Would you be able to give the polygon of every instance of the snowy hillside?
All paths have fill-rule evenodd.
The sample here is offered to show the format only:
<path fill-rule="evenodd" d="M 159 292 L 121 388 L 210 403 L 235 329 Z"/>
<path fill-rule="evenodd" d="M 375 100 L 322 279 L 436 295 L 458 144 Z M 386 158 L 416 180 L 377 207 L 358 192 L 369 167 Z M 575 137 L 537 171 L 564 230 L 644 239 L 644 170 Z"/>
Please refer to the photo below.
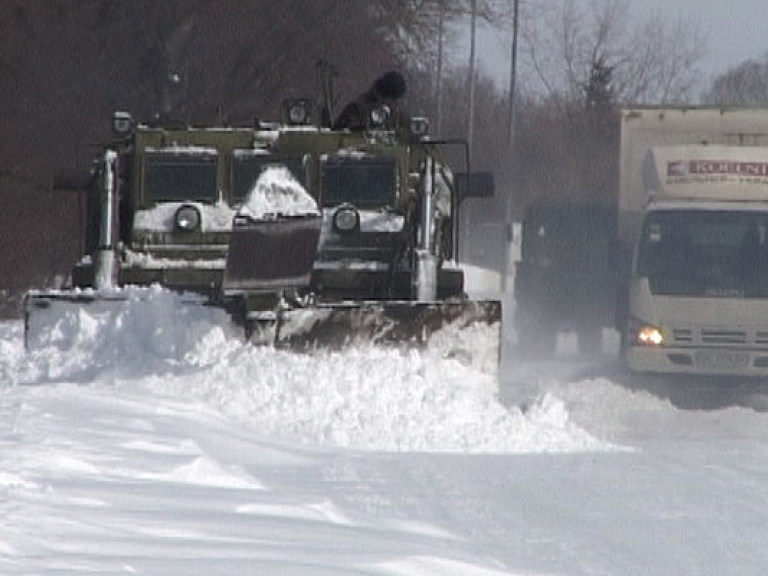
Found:
<path fill-rule="evenodd" d="M 763 574 L 768 565 L 764 543 L 768 520 L 768 417 L 761 409 L 762 393 L 750 386 L 711 393 L 721 401 L 703 409 L 673 391 L 641 389 L 562 360 L 544 365 L 522 364 L 507 355 L 500 385 L 476 364 L 442 356 L 440 349 L 400 351 L 358 347 L 347 352 L 289 353 L 244 345 L 220 311 L 186 305 L 160 290 L 143 303 L 131 302 L 107 324 L 95 317 L 63 318 L 48 345 L 25 354 L 21 322 L 0 323 L 0 574 L 345 574 L 398 575 Z M 519 389 L 527 390 L 524 408 L 503 399 L 520 396 Z"/>

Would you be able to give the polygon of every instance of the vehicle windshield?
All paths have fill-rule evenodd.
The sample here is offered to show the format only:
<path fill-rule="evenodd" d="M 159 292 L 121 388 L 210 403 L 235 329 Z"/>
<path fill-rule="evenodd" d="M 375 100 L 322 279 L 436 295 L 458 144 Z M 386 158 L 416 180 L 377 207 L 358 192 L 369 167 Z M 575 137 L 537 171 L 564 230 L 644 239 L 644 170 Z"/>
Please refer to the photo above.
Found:
<path fill-rule="evenodd" d="M 379 158 L 344 156 L 331 156 L 323 161 L 321 171 L 322 205 L 328 207 L 349 203 L 359 208 L 379 208 L 395 206 L 397 185 L 397 166 L 394 158 Z"/>
<path fill-rule="evenodd" d="M 249 151 L 237 151 L 234 156 L 233 163 L 233 195 L 236 202 L 242 201 L 248 194 L 258 179 L 264 169 L 271 166 L 284 166 L 289 170 L 299 183 L 305 186 L 307 181 L 305 156 L 301 154 L 286 155 L 266 154 L 254 154 Z"/>
<path fill-rule="evenodd" d="M 144 162 L 144 191 L 149 201 L 162 202 L 173 202 L 196 201 L 214 204 L 218 199 L 217 175 L 218 159 L 214 152 L 175 152 L 146 152 Z"/>
<path fill-rule="evenodd" d="M 735 211 L 670 210 L 652 212 L 647 217 L 643 227 L 637 270 L 639 276 L 648 276 L 651 293 L 662 295 L 755 298 L 768 297 L 768 214 L 760 212 Z"/>
<path fill-rule="evenodd" d="M 579 206 L 569 206 L 565 208 L 546 207 L 530 211 L 523 224 L 522 255 L 524 260 L 575 274 L 585 273 L 590 274 L 599 269 L 609 270 L 611 241 L 613 234 L 615 217 L 609 209 Z"/>

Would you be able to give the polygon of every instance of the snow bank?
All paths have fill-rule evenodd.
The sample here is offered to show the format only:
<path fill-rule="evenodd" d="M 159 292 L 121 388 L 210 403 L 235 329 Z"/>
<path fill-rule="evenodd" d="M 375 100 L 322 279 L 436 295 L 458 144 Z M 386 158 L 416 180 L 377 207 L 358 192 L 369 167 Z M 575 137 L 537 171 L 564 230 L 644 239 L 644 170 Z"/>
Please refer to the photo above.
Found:
<path fill-rule="evenodd" d="M 152 394 L 204 403 L 264 436 L 307 444 L 347 447 L 362 450 L 495 453 L 560 452 L 611 450 L 612 446 L 597 439 L 572 423 L 562 401 L 547 395 L 528 410 L 508 409 L 499 402 L 497 381 L 482 368 L 495 357 L 469 358 L 451 354 L 438 337 L 429 349 L 421 351 L 358 346 L 343 352 L 325 351 L 298 353 L 245 344 L 223 311 L 202 305 L 194 297 L 182 297 L 157 288 L 129 290 L 106 311 L 96 306 L 75 306 L 62 312 L 37 350 L 24 353 L 18 324 L 3 341 L 0 375 L 4 382 L 34 384 L 61 382 L 115 386 L 120 393 L 145 395 Z M 482 340 L 479 331 L 464 336 Z"/>

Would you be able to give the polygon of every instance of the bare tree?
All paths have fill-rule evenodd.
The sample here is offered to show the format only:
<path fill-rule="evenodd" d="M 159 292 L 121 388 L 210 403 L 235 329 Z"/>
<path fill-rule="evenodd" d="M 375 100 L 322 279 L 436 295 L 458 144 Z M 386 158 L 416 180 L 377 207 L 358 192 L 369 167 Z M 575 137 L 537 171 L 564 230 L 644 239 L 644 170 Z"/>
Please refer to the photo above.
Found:
<path fill-rule="evenodd" d="M 690 101 L 693 96 L 693 90 L 700 74 L 699 67 L 706 53 L 706 40 L 697 23 L 684 21 L 681 17 L 669 21 L 656 14 L 633 30 L 630 41 L 617 64 L 617 88 L 622 100 L 632 102 L 677 103 Z"/>
<path fill-rule="evenodd" d="M 760 106 L 768 105 L 768 53 L 766 53 L 761 60 L 747 60 L 725 72 L 714 80 L 711 87 L 704 95 L 702 100 L 707 103 L 719 105 Z"/>
<path fill-rule="evenodd" d="M 612 82 L 616 97 L 620 101 L 665 103 L 688 100 L 698 75 L 698 67 L 704 55 L 704 40 L 697 24 L 677 19 L 670 22 L 655 14 L 636 25 L 627 0 L 548 0 L 537 4 L 526 17 L 523 24 L 522 37 L 526 58 L 522 60 L 547 95 L 558 93 L 581 98 L 596 64 L 612 69 Z"/>

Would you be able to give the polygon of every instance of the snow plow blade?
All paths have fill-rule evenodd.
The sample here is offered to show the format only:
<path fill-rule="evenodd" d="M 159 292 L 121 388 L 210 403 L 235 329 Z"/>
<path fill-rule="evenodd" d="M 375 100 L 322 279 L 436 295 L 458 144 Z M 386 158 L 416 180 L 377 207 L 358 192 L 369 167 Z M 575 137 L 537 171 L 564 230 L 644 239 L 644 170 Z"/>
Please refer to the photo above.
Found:
<path fill-rule="evenodd" d="M 87 310 L 90 316 L 101 316 L 108 314 L 128 298 L 124 295 L 115 293 L 114 297 L 101 295 L 96 291 L 89 290 L 81 292 L 55 291 L 34 291 L 26 294 L 24 300 L 24 338 L 25 348 L 32 350 L 52 346 L 62 349 L 67 349 L 77 336 L 83 321 L 82 311 Z"/>
<path fill-rule="evenodd" d="M 320 304 L 303 308 L 284 310 L 277 313 L 274 341 L 276 346 L 294 349 L 331 348 L 339 349 L 358 344 L 366 344 L 415 347 L 420 348 L 439 346 L 443 355 L 477 359 L 481 356 L 492 364 L 497 364 L 500 356 L 501 302 L 496 300 L 457 300 L 440 302 L 390 301 Z M 252 315 L 247 324 L 250 334 L 258 333 L 261 319 L 258 315 Z"/>
<path fill-rule="evenodd" d="M 310 346 L 319 344 L 331 347 L 341 347 L 357 340 L 379 344 L 404 342 L 414 344 L 425 344 L 433 334 L 450 326 L 460 330 L 475 324 L 492 325 L 501 323 L 501 302 L 490 301 L 462 301 L 429 303 L 408 301 L 323 304 L 307 308 L 287 310 L 281 313 L 276 343 L 294 346 Z"/>
<path fill-rule="evenodd" d="M 155 286 L 151 287 L 128 287 L 112 291 L 67 291 L 29 292 L 25 298 L 25 346 L 29 351 L 53 347 L 64 350 L 77 348 L 82 337 L 92 346 L 94 337 L 108 349 L 111 327 L 130 322 L 144 329 L 150 339 L 168 324 L 179 322 L 191 324 L 204 318 L 211 322 L 234 321 L 233 326 L 245 324 L 245 336 L 250 342 L 301 351 L 324 349 L 338 350 L 358 345 L 377 345 L 435 350 L 444 357 L 452 357 L 481 368 L 485 372 L 496 375 L 500 356 L 501 305 L 499 301 L 452 300 L 443 302 L 381 301 L 319 304 L 296 308 L 237 313 L 198 294 L 180 294 Z"/>
<path fill-rule="evenodd" d="M 81 341 L 93 344 L 95 340 L 106 349 L 110 348 L 110 340 L 114 329 L 126 323 L 132 323 L 146 332 L 149 340 L 163 332 L 168 324 L 183 323 L 190 326 L 199 320 L 214 322 L 229 322 L 229 315 L 219 306 L 206 297 L 196 293 L 176 293 L 156 285 L 146 287 L 134 286 L 105 290 L 86 289 L 76 290 L 31 291 L 26 294 L 24 300 L 24 338 L 25 348 L 30 351 L 53 347 L 63 351 L 78 347 Z"/>

